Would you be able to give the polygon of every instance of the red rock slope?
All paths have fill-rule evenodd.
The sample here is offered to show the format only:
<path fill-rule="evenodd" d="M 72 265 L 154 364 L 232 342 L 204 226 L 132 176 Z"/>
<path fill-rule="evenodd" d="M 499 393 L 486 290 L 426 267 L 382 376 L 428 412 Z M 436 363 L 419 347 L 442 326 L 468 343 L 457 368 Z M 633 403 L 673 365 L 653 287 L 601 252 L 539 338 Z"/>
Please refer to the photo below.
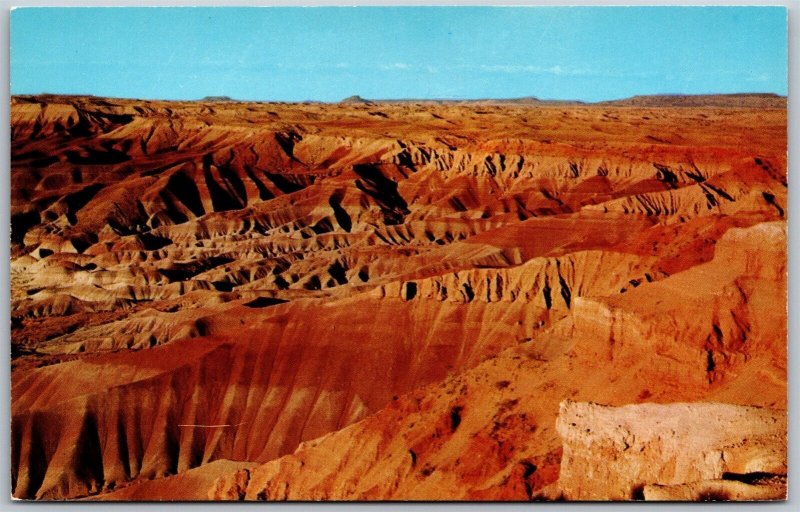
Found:
<path fill-rule="evenodd" d="M 11 109 L 12 484 L 15 497 L 46 499 L 525 499 L 571 497 L 558 486 L 563 443 L 555 428 L 560 403 L 566 398 L 612 405 L 708 401 L 786 410 L 786 115 L 781 108 L 539 105 L 486 103 L 279 104 L 222 102 L 153 102 L 82 97 L 13 97 Z M 680 488 L 669 496 L 696 496 L 699 491 Z"/>

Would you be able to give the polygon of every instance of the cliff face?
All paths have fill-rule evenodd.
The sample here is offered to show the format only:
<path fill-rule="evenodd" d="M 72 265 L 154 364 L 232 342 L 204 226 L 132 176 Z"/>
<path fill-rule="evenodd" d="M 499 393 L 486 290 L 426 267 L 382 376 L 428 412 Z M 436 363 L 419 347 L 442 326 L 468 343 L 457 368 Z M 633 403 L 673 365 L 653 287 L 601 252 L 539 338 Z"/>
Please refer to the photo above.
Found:
<path fill-rule="evenodd" d="M 11 237 L 12 359 L 12 482 L 16 498 L 185 499 L 543 499 L 596 497 L 564 472 L 581 458 L 555 427 L 562 399 L 618 405 L 647 402 L 716 402 L 786 410 L 786 119 L 782 109 L 363 103 L 295 105 L 218 102 L 155 102 L 50 96 L 12 98 Z M 636 481 L 646 495 L 695 497 L 704 492 L 688 478 L 668 480 Z M 629 475 L 620 474 L 620 485 L 598 499 L 630 498 Z M 723 476 L 702 472 L 692 459 L 687 465 L 710 482 Z M 725 479 L 728 496 L 746 495 Z"/>
<path fill-rule="evenodd" d="M 612 314 L 608 309 L 571 308 L 565 318 L 527 343 L 507 349 L 474 368 L 400 398 L 376 414 L 348 428 L 300 446 L 294 453 L 253 470 L 245 499 L 442 499 L 536 499 L 623 500 L 641 498 L 645 488 L 656 496 L 667 496 L 661 487 L 715 480 L 786 475 L 786 338 L 784 325 L 760 328 L 756 318 L 768 314 L 756 308 L 784 300 L 785 232 L 780 222 L 729 231 L 719 243 L 716 258 L 696 268 L 692 288 L 683 283 L 687 271 L 647 285 L 662 302 L 634 300 L 648 288 L 644 285 Z M 712 304 L 721 297 L 733 302 L 725 304 L 748 334 L 716 338 L 715 305 L 698 312 L 698 302 Z M 771 239 L 774 250 L 754 251 L 734 266 L 726 249 L 746 247 L 748 242 Z M 726 481 L 720 495 L 780 498 L 786 490 L 727 489 L 738 484 Z M 730 281 L 749 283 L 751 302 L 743 305 L 741 293 L 722 292 Z M 562 398 L 616 405 L 649 402 L 655 403 L 616 408 L 558 403 Z M 683 491 L 673 496 L 694 499 L 705 490 Z M 650 305 L 657 304 L 668 316 L 660 316 Z M 658 331 L 670 320 L 670 335 Z M 748 404 L 769 409 L 749 408 L 730 404 Z M 623 323 L 613 316 L 636 319 Z M 710 336 L 714 350 L 705 347 Z M 680 405 L 656 405 L 689 401 Z"/>
<path fill-rule="evenodd" d="M 567 499 L 588 500 L 664 499 L 667 495 L 662 489 L 689 484 L 702 488 L 698 483 L 717 480 L 722 500 L 726 480 L 736 488 L 740 484 L 786 475 L 786 414 L 780 411 L 714 403 L 645 404 L 611 408 L 592 404 L 565 402 L 561 407 L 556 427 L 564 442 L 558 485 Z M 752 499 L 763 499 L 764 489 L 752 486 Z M 785 496 L 785 480 L 782 493 L 774 486 L 765 486 L 775 494 L 772 499 Z M 748 487 L 744 486 L 739 494 L 745 494 Z"/>

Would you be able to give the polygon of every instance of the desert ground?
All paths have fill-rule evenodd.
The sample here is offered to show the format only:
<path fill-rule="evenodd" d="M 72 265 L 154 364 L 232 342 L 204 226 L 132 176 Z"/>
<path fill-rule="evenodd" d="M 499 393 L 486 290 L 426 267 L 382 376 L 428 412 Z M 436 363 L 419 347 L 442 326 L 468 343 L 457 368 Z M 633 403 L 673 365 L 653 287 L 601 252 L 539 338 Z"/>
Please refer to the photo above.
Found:
<path fill-rule="evenodd" d="M 12 491 L 15 498 L 47 500 L 697 500 L 784 499 L 786 492 L 787 315 L 786 310 L 786 98 L 768 96 L 648 97 L 593 105 L 523 101 L 438 102 L 248 103 L 215 98 L 190 103 L 43 95 L 11 98 L 11 213 Z"/>

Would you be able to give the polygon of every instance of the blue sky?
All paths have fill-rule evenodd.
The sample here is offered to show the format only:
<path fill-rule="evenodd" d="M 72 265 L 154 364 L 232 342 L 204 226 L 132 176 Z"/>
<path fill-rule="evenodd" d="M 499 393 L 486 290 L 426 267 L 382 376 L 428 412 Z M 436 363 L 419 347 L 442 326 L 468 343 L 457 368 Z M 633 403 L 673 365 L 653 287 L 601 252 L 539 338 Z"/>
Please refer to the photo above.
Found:
<path fill-rule="evenodd" d="M 11 94 L 67 93 L 136 98 L 195 99 L 210 95 L 227 95 L 238 99 L 289 101 L 317 100 L 333 102 L 354 94 L 369 98 L 505 98 L 529 96 L 596 101 L 640 94 L 760 92 L 787 93 L 787 31 L 784 7 L 626 7 L 610 8 L 574 7 L 528 8 L 456 7 L 363 7 L 345 8 L 21 8 L 11 12 Z"/>

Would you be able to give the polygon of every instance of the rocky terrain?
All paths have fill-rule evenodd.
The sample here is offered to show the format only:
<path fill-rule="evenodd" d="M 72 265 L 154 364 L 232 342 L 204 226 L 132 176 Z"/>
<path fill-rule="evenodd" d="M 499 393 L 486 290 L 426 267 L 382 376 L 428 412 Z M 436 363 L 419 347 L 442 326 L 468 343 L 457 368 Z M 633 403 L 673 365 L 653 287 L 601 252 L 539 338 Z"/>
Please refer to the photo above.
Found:
<path fill-rule="evenodd" d="M 353 100 L 337 104 L 248 103 L 213 97 L 199 102 L 142 101 L 71 96 L 17 96 L 11 103 L 12 490 L 15 498 L 127 500 L 436 500 L 783 499 L 786 487 L 786 99 L 748 96 L 636 99 L 600 105 L 529 102 L 392 102 Z"/>

